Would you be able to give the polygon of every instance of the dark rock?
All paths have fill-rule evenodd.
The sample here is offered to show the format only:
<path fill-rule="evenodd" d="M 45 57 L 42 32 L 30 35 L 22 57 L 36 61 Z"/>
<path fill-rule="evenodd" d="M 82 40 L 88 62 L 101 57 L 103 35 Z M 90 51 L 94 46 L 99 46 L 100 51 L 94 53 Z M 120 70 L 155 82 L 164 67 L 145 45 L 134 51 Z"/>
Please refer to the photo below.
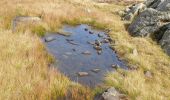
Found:
<path fill-rule="evenodd" d="M 101 46 L 102 45 L 100 41 L 99 40 L 95 40 L 95 43 L 97 46 Z"/>
<path fill-rule="evenodd" d="M 88 31 L 88 28 L 83 29 L 86 31 Z"/>
<path fill-rule="evenodd" d="M 89 34 L 94 34 L 94 32 L 90 31 L 89 30 Z"/>
<path fill-rule="evenodd" d="M 98 50 L 102 50 L 103 49 L 99 46 L 96 46 L 95 44 L 94 49 Z"/>
<path fill-rule="evenodd" d="M 77 50 L 75 49 L 71 49 L 75 52 Z"/>
<path fill-rule="evenodd" d="M 121 67 L 117 64 L 118 65 L 112 64 L 111 67 L 117 69 Z"/>
<path fill-rule="evenodd" d="M 75 41 L 72 39 L 67 39 L 65 40 L 69 42 L 70 41 Z"/>
<path fill-rule="evenodd" d="M 105 38 L 103 41 L 103 43 L 109 43 L 109 40 Z"/>

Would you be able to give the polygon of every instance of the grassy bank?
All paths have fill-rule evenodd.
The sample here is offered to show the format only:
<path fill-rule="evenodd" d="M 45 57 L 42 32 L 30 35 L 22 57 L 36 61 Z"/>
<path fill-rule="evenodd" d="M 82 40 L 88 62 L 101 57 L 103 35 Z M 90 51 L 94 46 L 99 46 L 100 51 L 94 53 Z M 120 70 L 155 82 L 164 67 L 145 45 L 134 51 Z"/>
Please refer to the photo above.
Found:
<path fill-rule="evenodd" d="M 89 0 L 81 1 L 83 0 L 54 0 L 50 1 L 44 0 L 23 0 L 25 1 L 18 0 L 14 0 L 10 1 L 6 0 L 0 0 L 0 33 L 1 34 L 0 41 L 1 52 L 0 53 L 0 73 L 1 71 L 0 78 L 1 87 L 0 94 L 0 99 L 29 99 L 27 100 L 37 99 L 44 100 L 44 98 L 49 99 L 61 98 L 67 96 L 74 100 L 78 100 L 84 98 L 85 100 L 92 99 L 93 95 L 90 90 L 81 86 L 74 84 L 54 69 L 49 69 L 48 66 L 50 62 L 47 54 L 43 47 L 41 42 L 37 34 L 33 34 L 34 32 L 44 34 L 43 30 L 50 31 L 56 31 L 64 24 L 70 24 L 75 25 L 81 23 L 86 23 L 101 29 L 111 29 L 110 36 L 115 40 L 117 45 L 114 47 L 119 54 L 121 58 L 129 62 L 129 66 L 135 66 L 139 69 L 131 71 L 119 71 L 115 73 L 109 73 L 106 79 L 106 85 L 115 87 L 119 90 L 127 95 L 132 99 L 145 100 L 166 100 L 170 99 L 170 85 L 170 65 L 169 58 L 155 42 L 148 38 L 137 38 L 129 36 L 120 17 L 118 16 L 117 12 L 125 7 L 123 5 L 107 4 L 100 4 L 93 2 Z M 30 29 L 22 29 L 22 31 L 14 33 L 11 32 L 11 20 L 16 16 L 40 16 L 43 21 L 42 27 L 33 27 Z M 153 77 L 149 78 L 145 77 L 144 72 L 149 70 L 153 73 Z M 132 50 L 135 49 L 138 51 L 138 55 L 133 55 Z"/>

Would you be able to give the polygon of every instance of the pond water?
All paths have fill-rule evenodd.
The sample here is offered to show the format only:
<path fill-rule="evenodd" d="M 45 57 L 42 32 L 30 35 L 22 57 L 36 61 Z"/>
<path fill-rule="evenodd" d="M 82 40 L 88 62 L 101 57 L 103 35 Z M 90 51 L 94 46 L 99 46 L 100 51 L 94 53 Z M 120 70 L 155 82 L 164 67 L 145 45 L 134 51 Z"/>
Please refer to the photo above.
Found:
<path fill-rule="evenodd" d="M 56 62 L 54 64 L 60 72 L 64 73 L 67 76 L 73 81 L 92 87 L 96 86 L 102 83 L 107 72 L 115 71 L 116 69 L 117 68 L 112 65 L 118 65 L 116 66 L 125 69 L 127 68 L 124 62 L 119 60 L 116 53 L 110 48 L 110 42 L 115 42 L 111 40 L 110 39 L 108 35 L 103 31 L 92 29 L 90 26 L 86 25 L 71 26 L 65 25 L 62 29 L 62 31 L 71 33 L 70 36 L 65 36 L 57 34 L 49 33 L 43 38 L 44 43 L 49 53 L 50 52 L 56 58 Z M 47 41 L 48 38 L 52 40 Z"/>

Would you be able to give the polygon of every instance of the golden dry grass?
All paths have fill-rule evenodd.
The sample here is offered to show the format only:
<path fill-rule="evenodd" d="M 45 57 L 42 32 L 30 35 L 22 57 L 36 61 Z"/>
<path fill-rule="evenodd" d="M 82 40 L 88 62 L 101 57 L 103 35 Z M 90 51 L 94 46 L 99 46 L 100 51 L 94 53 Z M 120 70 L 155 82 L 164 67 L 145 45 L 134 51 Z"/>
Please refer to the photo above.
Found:
<path fill-rule="evenodd" d="M 11 24 L 11 20 L 16 16 L 40 16 L 45 24 L 43 24 L 45 29 L 51 31 L 57 30 L 65 23 L 74 25 L 80 23 L 84 23 L 89 24 L 98 28 L 108 28 L 112 30 L 109 34 L 116 42 L 117 45 L 114 47 L 121 57 L 123 59 L 129 62 L 129 65 L 134 65 L 138 66 L 138 70 L 132 71 L 119 71 L 115 73 L 110 73 L 106 79 L 106 84 L 109 86 L 113 86 L 122 92 L 128 95 L 130 99 L 139 100 L 166 100 L 170 99 L 170 85 L 170 65 L 169 58 L 155 42 L 148 38 L 136 38 L 129 36 L 124 27 L 124 24 L 119 17 L 116 12 L 124 7 L 120 5 L 110 4 L 98 4 L 89 0 L 21 0 L 0 0 L 0 26 L 1 30 L 0 34 L 0 44 L 1 50 L 0 55 L 0 63 L 1 67 L 0 82 L 1 83 L 0 88 L 0 99 L 29 99 L 38 99 L 40 100 L 45 98 L 50 99 L 58 98 L 64 96 L 68 95 L 68 91 L 72 91 L 69 94 L 73 100 L 77 100 L 82 97 L 85 99 L 92 99 L 92 93 L 87 88 L 81 87 L 74 85 L 72 85 L 76 87 L 69 88 L 72 83 L 68 79 L 61 75 L 56 71 L 48 69 L 48 63 L 47 55 L 43 48 L 41 43 L 36 34 L 29 34 L 35 32 L 39 32 L 39 28 L 38 31 L 26 32 L 22 30 L 23 34 L 19 33 L 10 33 Z M 153 78 L 149 79 L 145 77 L 144 73 L 147 69 L 153 73 Z M 133 49 L 137 49 L 139 55 L 135 56 L 132 53 Z M 90 12 L 87 10 L 90 9 Z M 121 74 L 125 74 L 125 76 Z"/>

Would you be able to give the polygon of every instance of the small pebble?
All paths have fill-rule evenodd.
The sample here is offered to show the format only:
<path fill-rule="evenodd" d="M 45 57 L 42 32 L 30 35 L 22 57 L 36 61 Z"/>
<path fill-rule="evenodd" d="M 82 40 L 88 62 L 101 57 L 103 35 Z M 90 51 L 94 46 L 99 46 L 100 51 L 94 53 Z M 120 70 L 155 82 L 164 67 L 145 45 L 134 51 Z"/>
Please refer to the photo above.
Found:
<path fill-rule="evenodd" d="M 102 50 L 103 49 L 99 46 L 94 46 L 94 49 L 98 50 Z"/>
<path fill-rule="evenodd" d="M 83 29 L 86 31 L 88 31 L 88 28 Z"/>
<path fill-rule="evenodd" d="M 97 73 L 101 70 L 100 69 L 96 69 L 98 68 L 94 69 L 91 71 Z"/>
<path fill-rule="evenodd" d="M 118 65 L 112 64 L 111 67 L 117 69 L 121 67 L 117 64 Z"/>
<path fill-rule="evenodd" d="M 89 31 L 89 34 L 95 34 L 93 32 Z"/>
<path fill-rule="evenodd" d="M 78 75 L 81 77 L 90 75 L 86 72 L 78 72 Z"/>

